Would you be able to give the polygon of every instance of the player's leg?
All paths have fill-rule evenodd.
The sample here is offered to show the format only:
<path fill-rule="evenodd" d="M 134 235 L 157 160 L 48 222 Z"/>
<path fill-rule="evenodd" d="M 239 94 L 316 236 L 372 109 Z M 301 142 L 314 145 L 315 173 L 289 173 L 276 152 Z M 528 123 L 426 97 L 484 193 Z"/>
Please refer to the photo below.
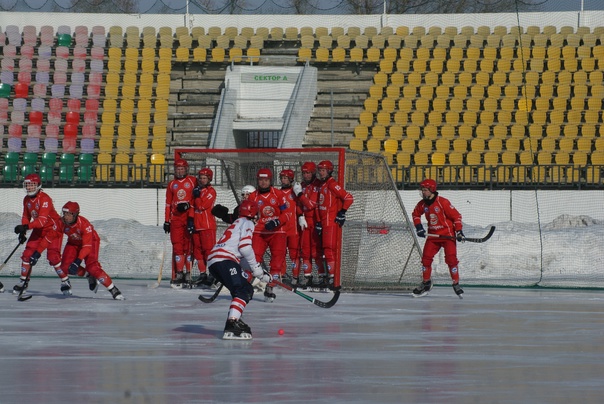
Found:
<path fill-rule="evenodd" d="M 440 244 L 431 239 L 427 239 L 425 243 L 422 256 L 422 281 L 420 285 L 412 291 L 413 296 L 418 297 L 425 296 L 433 287 L 432 280 L 431 282 L 432 265 L 434 257 L 440 248 Z"/>
<path fill-rule="evenodd" d="M 26 286 L 26 279 L 28 274 L 32 266 L 30 263 L 31 258 L 34 253 L 38 251 L 38 248 L 41 241 L 41 237 L 42 233 L 40 229 L 34 229 L 31 234 L 25 246 L 25 248 L 21 256 L 21 261 L 20 276 L 19 281 L 13 288 L 13 293 L 16 294 L 20 293 Z M 40 254 L 36 254 L 39 259 Z"/>
<path fill-rule="evenodd" d="M 445 261 L 448 266 L 450 275 L 452 280 L 453 288 L 456 294 L 460 296 L 464 293 L 463 289 L 459 285 L 459 262 L 457 256 L 457 248 L 455 240 L 445 240 L 448 242 L 443 245 L 445 254 Z"/>

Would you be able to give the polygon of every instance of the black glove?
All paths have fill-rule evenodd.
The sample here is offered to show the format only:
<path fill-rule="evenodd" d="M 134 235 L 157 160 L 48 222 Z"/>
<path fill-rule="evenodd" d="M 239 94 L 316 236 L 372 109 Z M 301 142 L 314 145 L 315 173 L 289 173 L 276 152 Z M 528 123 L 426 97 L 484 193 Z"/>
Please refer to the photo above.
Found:
<path fill-rule="evenodd" d="M 31 266 L 37 265 L 36 264 L 41 256 L 41 253 L 37 251 L 33 251 L 35 252 L 31 255 L 29 262 Z"/>
<path fill-rule="evenodd" d="M 194 198 L 200 197 L 200 192 L 201 194 L 200 190 L 201 191 L 199 187 L 196 187 L 194 188 L 192 193 Z"/>
<path fill-rule="evenodd" d="M 168 222 L 164 222 L 163 227 L 164 230 L 166 234 L 170 233 L 170 223 Z"/>
<path fill-rule="evenodd" d="M 24 244 L 27 240 L 27 238 L 26 233 L 20 233 L 18 237 L 18 240 L 20 244 Z"/>
<path fill-rule="evenodd" d="M 316 222 L 318 223 L 315 223 L 315 229 L 316 233 L 320 236 L 322 235 L 322 224 L 320 222 Z"/>
<path fill-rule="evenodd" d="M 426 238 L 426 232 L 422 224 L 418 224 L 414 227 L 416 228 L 416 233 L 418 237 Z"/>
<path fill-rule="evenodd" d="M 275 229 L 276 228 L 280 225 L 280 223 L 279 219 L 273 219 L 266 222 L 265 227 L 265 229 L 270 231 Z"/>
<path fill-rule="evenodd" d="M 211 211 L 212 215 L 224 220 L 225 218 L 228 214 L 228 208 L 222 205 L 218 204 L 213 207 Z"/>
<path fill-rule="evenodd" d="M 79 259 L 74 260 L 72 264 L 71 263 L 68 269 L 69 276 L 70 275 L 76 275 L 78 271 L 80 265 L 82 261 L 82 260 L 78 258 Z"/>
<path fill-rule="evenodd" d="M 465 242 L 465 236 L 462 230 L 458 230 L 457 232 L 456 230 L 456 240 L 459 242 Z"/>
<path fill-rule="evenodd" d="M 346 219 L 346 211 L 345 209 L 341 209 L 337 214 L 335 220 L 334 220 L 341 228 L 344 224 Z"/>
<path fill-rule="evenodd" d="M 21 224 L 22 225 L 17 225 L 14 230 L 15 234 L 19 234 L 26 233 L 27 229 L 28 231 L 28 226 L 26 223 L 25 225 Z"/>
<path fill-rule="evenodd" d="M 177 204 L 177 211 L 181 212 L 185 212 L 189 210 L 190 206 L 191 205 L 187 202 L 182 202 Z"/>
<path fill-rule="evenodd" d="M 188 218 L 187 221 L 187 231 L 190 233 L 188 234 L 193 234 L 195 231 L 194 221 L 193 218 Z"/>

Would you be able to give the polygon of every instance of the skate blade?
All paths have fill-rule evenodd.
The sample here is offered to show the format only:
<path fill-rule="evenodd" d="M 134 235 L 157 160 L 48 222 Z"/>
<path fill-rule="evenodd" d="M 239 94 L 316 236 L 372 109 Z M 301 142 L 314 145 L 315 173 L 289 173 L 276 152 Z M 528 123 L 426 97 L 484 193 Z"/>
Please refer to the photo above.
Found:
<path fill-rule="evenodd" d="M 182 285 L 172 284 L 169 286 L 173 289 L 182 289 Z"/>
<path fill-rule="evenodd" d="M 430 293 L 428 292 L 424 292 L 420 294 L 417 294 L 411 293 L 411 296 L 415 298 L 420 298 L 428 295 Z"/>
<path fill-rule="evenodd" d="M 89 283 L 89 287 L 90 291 L 91 291 L 96 294 L 98 290 L 99 286 L 99 282 L 97 281 L 96 280 L 94 285 L 90 284 Z"/>
<path fill-rule="evenodd" d="M 252 335 L 248 333 L 243 332 L 238 336 L 232 332 L 225 332 L 223 335 L 222 339 L 225 340 L 250 340 L 252 339 Z"/>
<path fill-rule="evenodd" d="M 114 300 L 118 300 L 121 301 L 126 300 L 124 296 L 123 295 L 119 295 L 115 297 L 114 296 Z"/>
<path fill-rule="evenodd" d="M 274 302 L 275 298 L 273 297 L 266 297 L 265 295 L 265 302 L 272 303 Z"/>
<path fill-rule="evenodd" d="M 62 291 L 63 295 L 66 296 L 72 296 L 72 294 L 71 290 L 66 290 L 68 291 Z"/>

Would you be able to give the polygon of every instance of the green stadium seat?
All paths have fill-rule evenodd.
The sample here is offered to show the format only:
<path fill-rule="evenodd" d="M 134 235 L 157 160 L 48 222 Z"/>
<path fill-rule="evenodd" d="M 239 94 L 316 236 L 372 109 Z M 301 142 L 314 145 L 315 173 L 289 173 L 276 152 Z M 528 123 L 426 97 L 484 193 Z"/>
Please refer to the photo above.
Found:
<path fill-rule="evenodd" d="M 54 167 L 56 160 L 56 153 L 51 153 L 47 152 L 42 155 L 42 164 L 40 170 L 40 174 L 42 182 L 48 182 L 53 180 L 54 176 Z"/>
<path fill-rule="evenodd" d="M 21 174 L 23 178 L 29 174 L 37 172 L 36 171 L 36 166 L 38 159 L 38 153 L 34 153 L 28 152 L 30 153 L 25 153 L 23 159 L 23 165 L 21 170 Z"/>
<path fill-rule="evenodd" d="M 60 159 L 59 178 L 60 182 L 69 182 L 73 181 L 74 172 L 75 154 L 65 153 L 61 155 Z"/>
<path fill-rule="evenodd" d="M 57 38 L 57 46 L 64 46 L 68 47 L 71 46 L 72 38 L 73 37 L 69 34 L 63 33 L 65 34 L 59 34 Z"/>
<path fill-rule="evenodd" d="M 79 182 L 83 182 L 84 183 L 89 182 L 92 178 L 92 167 L 94 159 L 94 154 L 85 154 L 83 153 L 79 155 L 79 165 L 77 173 Z"/>
<path fill-rule="evenodd" d="M 10 96 L 11 89 L 11 85 L 10 85 L 6 83 L 0 83 L 0 98 L 7 98 L 7 100 Z"/>
<path fill-rule="evenodd" d="M 3 168 L 3 174 L 4 182 L 13 182 L 17 180 L 18 170 L 19 152 L 7 152 L 5 156 L 5 164 Z"/>

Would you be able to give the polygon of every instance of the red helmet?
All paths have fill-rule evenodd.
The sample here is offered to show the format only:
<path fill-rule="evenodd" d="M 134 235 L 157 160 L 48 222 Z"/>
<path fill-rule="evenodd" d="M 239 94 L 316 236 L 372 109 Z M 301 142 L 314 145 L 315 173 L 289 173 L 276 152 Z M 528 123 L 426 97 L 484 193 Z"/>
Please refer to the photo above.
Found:
<path fill-rule="evenodd" d="M 256 203 L 249 200 L 245 200 L 240 204 L 239 209 L 239 216 L 242 217 L 246 217 L 251 219 L 256 217 L 258 213 L 258 208 Z"/>
<path fill-rule="evenodd" d="M 76 202 L 69 201 L 62 207 L 62 211 L 64 212 L 68 212 L 76 215 L 80 213 L 80 208 L 78 203 Z"/>
<path fill-rule="evenodd" d="M 289 169 L 285 169 L 280 172 L 279 177 L 283 177 L 284 176 L 289 178 L 291 180 L 289 181 L 294 181 L 295 175 L 293 170 Z"/>
<path fill-rule="evenodd" d="M 319 163 L 317 167 L 320 169 L 327 169 L 331 174 L 332 170 L 333 172 L 334 166 L 332 162 L 328 160 L 324 160 Z"/>
<path fill-rule="evenodd" d="M 437 184 L 435 180 L 431 179 L 424 179 L 420 184 L 420 188 L 424 188 L 428 189 L 431 193 L 435 193 L 437 189 Z"/>
<path fill-rule="evenodd" d="M 263 178 L 267 178 L 270 180 L 272 180 L 273 176 L 272 172 L 270 169 L 266 168 L 262 168 L 258 170 L 257 175 L 257 179 Z"/>
<path fill-rule="evenodd" d="M 30 174 L 28 174 L 25 178 L 23 182 L 23 188 L 28 196 L 35 196 L 41 188 L 41 179 L 39 175 L 34 173 Z M 28 191 L 27 186 L 29 184 L 35 184 L 36 186 L 34 190 L 32 190 Z"/>
<path fill-rule="evenodd" d="M 213 178 L 213 171 L 209 168 L 203 168 L 199 170 L 198 175 L 199 176 L 207 176 L 210 182 Z"/>
<path fill-rule="evenodd" d="M 188 163 L 186 160 L 182 159 L 176 159 L 174 162 L 174 167 L 185 167 L 187 170 L 189 167 Z"/>
<path fill-rule="evenodd" d="M 315 173 L 317 168 L 315 163 L 313 162 L 306 162 L 302 165 L 301 170 L 303 172 L 310 172 Z"/>

